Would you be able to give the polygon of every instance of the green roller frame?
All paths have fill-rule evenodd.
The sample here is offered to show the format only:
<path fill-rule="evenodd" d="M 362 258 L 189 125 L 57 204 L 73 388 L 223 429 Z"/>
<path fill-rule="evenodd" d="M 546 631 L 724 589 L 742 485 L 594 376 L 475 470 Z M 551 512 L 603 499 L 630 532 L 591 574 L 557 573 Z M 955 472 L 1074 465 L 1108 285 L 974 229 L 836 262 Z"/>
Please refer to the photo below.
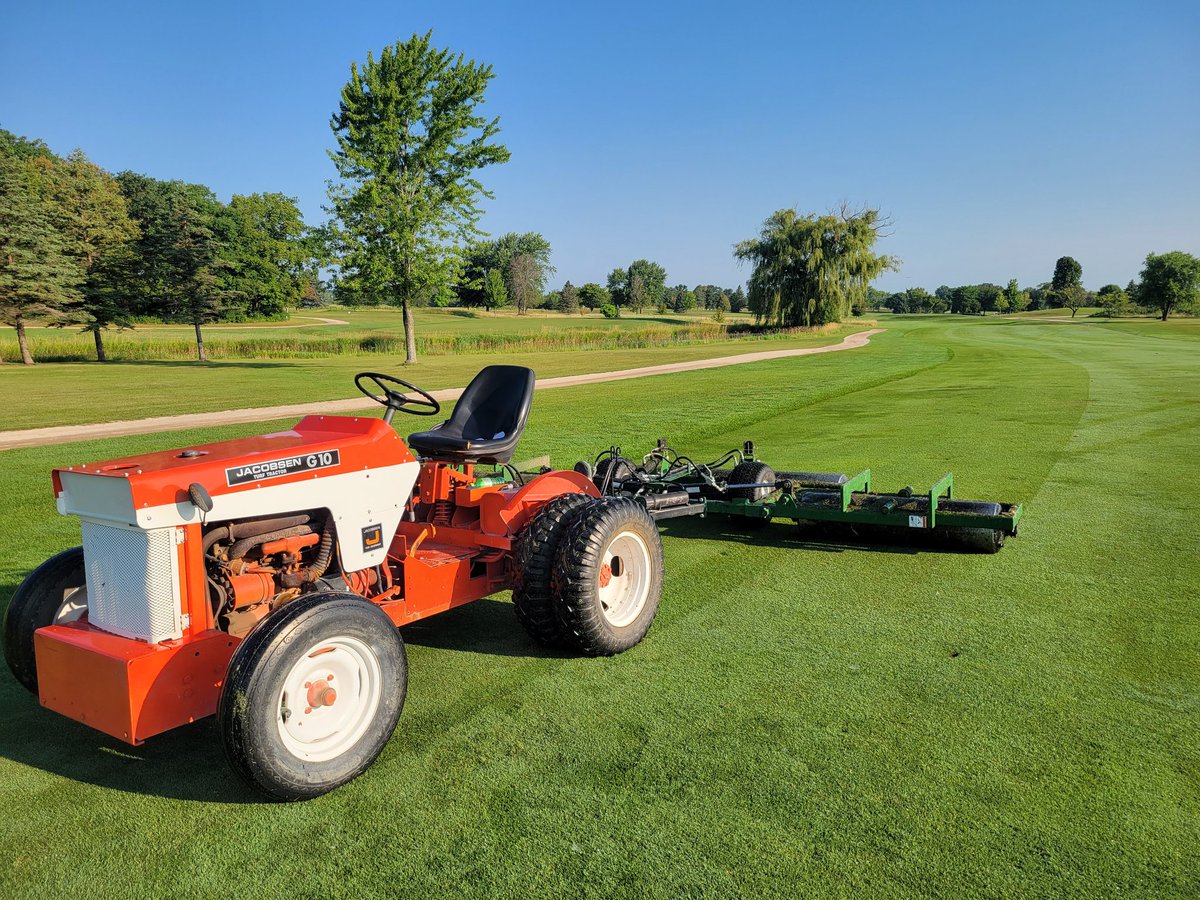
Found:
<path fill-rule="evenodd" d="M 744 483 L 759 473 L 771 472 L 756 457 L 752 441 L 711 463 L 699 464 L 671 449 L 664 440 L 638 461 L 622 456 L 618 447 L 599 454 L 595 466 L 580 462 L 580 470 L 593 474 L 598 487 L 607 494 L 633 497 L 643 504 L 655 519 L 711 515 L 749 520 L 789 520 L 805 526 L 847 526 L 856 540 L 876 534 L 894 541 L 928 535 L 944 545 L 977 552 L 997 552 L 1007 536 L 1016 536 L 1024 511 L 1021 504 L 956 499 L 953 475 L 949 472 L 924 492 L 907 487 L 895 493 L 875 492 L 870 468 L 850 477 L 839 473 L 773 472 L 767 480 Z"/>
<path fill-rule="evenodd" d="M 940 498 L 953 499 L 953 475 L 949 472 L 925 494 L 884 494 L 871 492 L 871 471 L 867 469 L 837 487 L 840 503 L 803 501 L 805 494 L 821 493 L 816 491 L 798 492 L 796 486 L 786 480 L 774 483 L 779 493 L 762 500 L 704 498 L 705 512 L 762 519 L 779 519 L 912 528 L 916 529 L 963 528 L 997 530 L 1009 535 L 1016 535 L 1023 513 L 1022 504 L 1000 504 L 1000 512 L 996 515 L 938 510 Z"/>

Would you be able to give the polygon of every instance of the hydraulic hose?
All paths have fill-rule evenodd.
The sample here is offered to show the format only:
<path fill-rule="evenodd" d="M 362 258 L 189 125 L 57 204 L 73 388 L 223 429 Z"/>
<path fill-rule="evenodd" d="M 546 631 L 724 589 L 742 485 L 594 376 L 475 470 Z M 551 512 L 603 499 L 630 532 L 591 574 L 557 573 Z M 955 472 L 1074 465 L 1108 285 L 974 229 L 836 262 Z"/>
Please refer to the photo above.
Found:
<path fill-rule="evenodd" d="M 213 544 L 220 540 L 236 540 L 309 523 L 313 520 L 311 512 L 289 516 L 265 518 L 233 523 L 222 524 L 211 529 L 204 537 L 202 543 L 203 551 L 207 555 Z"/>
<path fill-rule="evenodd" d="M 314 533 L 311 525 L 303 524 L 245 537 L 235 542 L 229 549 L 228 558 L 232 560 L 244 557 L 250 549 L 268 542 L 285 538 Z"/>
<path fill-rule="evenodd" d="M 311 565 L 294 573 L 285 572 L 279 577 L 285 587 L 298 587 L 317 580 L 324 575 L 332 560 L 335 532 L 332 514 L 326 520 L 316 557 Z"/>

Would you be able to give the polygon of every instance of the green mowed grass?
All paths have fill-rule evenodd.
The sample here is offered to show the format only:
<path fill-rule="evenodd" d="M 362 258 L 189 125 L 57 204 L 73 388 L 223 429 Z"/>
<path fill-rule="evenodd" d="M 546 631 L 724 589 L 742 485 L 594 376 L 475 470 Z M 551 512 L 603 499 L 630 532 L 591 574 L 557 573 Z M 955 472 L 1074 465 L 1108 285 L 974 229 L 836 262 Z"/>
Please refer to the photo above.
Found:
<path fill-rule="evenodd" d="M 5 400 L 0 430 L 78 424 L 357 397 L 352 378 L 361 371 L 383 371 L 430 390 L 464 386 L 483 366 L 499 363 L 531 366 L 541 378 L 616 370 L 769 350 L 820 346 L 839 342 L 849 334 L 866 329 L 869 325 L 850 323 L 834 331 L 757 339 L 750 337 L 672 346 L 566 352 L 560 350 L 421 356 L 414 365 L 404 366 L 402 355 L 351 355 L 314 359 L 214 361 L 204 364 L 180 361 L 88 363 L 47 363 L 28 367 L 16 365 L 0 367 L 0 394 Z"/>
<path fill-rule="evenodd" d="M 520 453 L 550 452 L 560 466 L 615 442 L 632 451 L 666 435 L 681 450 L 715 454 L 751 437 L 774 466 L 853 471 L 870 464 L 880 487 L 925 486 L 952 467 L 959 496 L 1026 502 L 1023 533 L 995 557 L 807 543 L 784 524 L 748 536 L 715 521 L 665 523 L 667 573 L 662 611 L 643 645 L 602 661 L 545 653 L 524 637 L 502 596 L 407 627 L 411 689 L 399 729 L 379 761 L 359 780 L 315 802 L 286 806 L 262 803 L 227 772 L 211 721 L 130 748 L 40 709 L 7 675 L 0 682 L 5 725 L 0 734 L 0 894 L 260 895 L 993 896 L 1194 896 L 1200 888 L 1200 630 L 1197 625 L 1196 482 L 1183 471 L 1200 440 L 1200 382 L 1195 343 L 1110 329 L 896 316 L 866 350 L 541 393 Z M 2 453 L 6 506 L 0 538 L 1 600 L 38 561 L 77 540 L 77 523 L 55 516 L 46 473 L 50 466 L 210 439 L 215 432 L 188 432 Z"/>

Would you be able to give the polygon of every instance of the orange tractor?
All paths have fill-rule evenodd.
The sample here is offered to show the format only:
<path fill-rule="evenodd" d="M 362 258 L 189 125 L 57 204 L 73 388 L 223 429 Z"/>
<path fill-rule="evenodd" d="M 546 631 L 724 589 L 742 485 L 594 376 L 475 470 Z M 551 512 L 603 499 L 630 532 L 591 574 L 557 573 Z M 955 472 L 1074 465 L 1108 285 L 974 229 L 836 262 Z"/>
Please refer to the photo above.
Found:
<path fill-rule="evenodd" d="M 531 408 L 535 374 L 519 366 L 490 366 L 475 376 L 447 421 L 402 441 L 390 425 L 397 412 L 435 416 L 441 407 L 429 393 L 390 376 L 362 372 L 355 385 L 387 408 L 383 418 L 309 416 L 282 432 L 54 470 L 52 478 L 59 511 L 81 519 L 82 544 L 45 562 L 16 590 L 5 620 L 5 652 L 12 672 L 46 707 L 132 744 L 215 713 L 230 764 L 242 777 L 276 799 L 295 800 L 320 795 L 356 777 L 377 758 L 394 730 L 407 692 L 406 654 L 398 627 L 511 587 L 517 617 L 536 640 L 593 655 L 615 654 L 638 644 L 653 622 L 662 590 L 663 546 L 647 507 L 627 497 L 602 497 L 593 480 L 576 471 L 519 472 L 509 464 Z"/>

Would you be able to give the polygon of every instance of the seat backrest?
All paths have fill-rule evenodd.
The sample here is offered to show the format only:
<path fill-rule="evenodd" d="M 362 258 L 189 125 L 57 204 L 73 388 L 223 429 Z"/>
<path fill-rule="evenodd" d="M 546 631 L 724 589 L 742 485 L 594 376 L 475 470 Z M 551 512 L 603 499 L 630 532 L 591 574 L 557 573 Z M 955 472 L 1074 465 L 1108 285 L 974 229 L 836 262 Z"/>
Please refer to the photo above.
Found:
<path fill-rule="evenodd" d="M 473 378 L 458 401 L 446 427 L 457 431 L 469 439 L 518 438 L 523 430 L 531 408 L 535 378 L 533 370 L 526 367 L 503 365 L 492 365 L 484 368 Z"/>

